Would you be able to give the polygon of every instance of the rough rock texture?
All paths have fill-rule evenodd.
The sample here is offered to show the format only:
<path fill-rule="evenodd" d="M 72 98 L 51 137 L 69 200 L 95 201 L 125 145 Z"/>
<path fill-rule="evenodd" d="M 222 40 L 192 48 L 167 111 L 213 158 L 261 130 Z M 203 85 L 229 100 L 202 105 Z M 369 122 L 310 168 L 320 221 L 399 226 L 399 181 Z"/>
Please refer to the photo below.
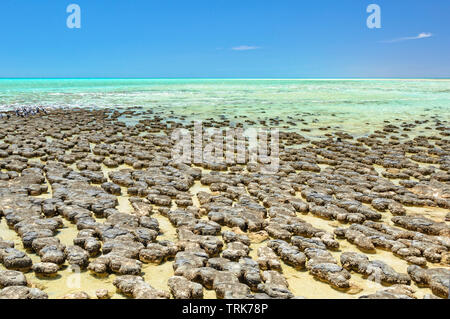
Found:
<path fill-rule="evenodd" d="M 0 290 L 0 299 L 48 299 L 48 295 L 44 292 L 42 290 L 35 288 L 31 288 L 23 286 L 10 286 Z"/>
<path fill-rule="evenodd" d="M 242 163 L 206 161 L 194 164 L 175 162 L 171 155 L 176 143 L 171 137 L 177 128 L 196 129 L 187 115 L 158 111 L 157 102 L 152 110 L 137 107 L 125 110 L 95 109 L 51 110 L 32 115 L 19 116 L 8 111 L 9 119 L 0 116 L 0 222 L 9 240 L 0 239 L 0 286 L 2 298 L 37 298 L 46 296 L 23 278 L 23 272 L 33 271 L 44 280 L 64 280 L 57 275 L 69 266 L 72 271 L 81 271 L 83 276 L 116 276 L 114 283 L 119 292 L 133 298 L 202 298 L 203 288 L 215 291 L 217 298 L 295 298 L 287 283 L 296 281 L 289 271 L 300 271 L 348 294 L 352 285 L 351 271 L 362 274 L 364 280 L 378 280 L 382 283 L 395 285 L 368 296 L 364 290 L 357 295 L 380 298 L 414 297 L 414 293 L 399 284 L 409 284 L 411 280 L 432 289 L 433 296 L 445 297 L 450 259 L 450 235 L 447 211 L 450 207 L 449 123 L 439 115 L 417 119 L 382 123 L 378 126 L 363 125 L 368 132 L 361 134 L 345 132 L 345 128 L 317 127 L 318 119 L 309 119 L 313 115 L 291 113 L 288 119 L 240 115 L 232 119 L 224 115 L 205 119 L 203 139 L 206 144 L 221 134 L 207 134 L 206 128 L 235 127 L 279 127 L 279 169 L 269 173 L 264 170 L 264 156 L 252 162 L 248 151 Z M 147 273 L 159 266 L 169 270 L 167 291 L 156 290 L 144 281 Z M 377 253 L 382 250 L 411 264 L 407 274 L 396 273 Z M 94 295 L 101 299 L 112 297 L 114 293 L 101 290 Z M 227 137 L 240 150 L 247 150 L 246 145 L 239 145 L 237 137 Z M 137 119 L 134 124 L 123 124 L 123 118 Z M 82 291 L 67 297 L 86 297 Z M 195 157 L 203 154 L 193 147 Z"/>
<path fill-rule="evenodd" d="M 440 268 L 424 269 L 420 267 L 415 265 L 410 265 L 407 270 L 412 280 L 419 284 L 428 286 L 432 291 L 436 295 L 442 298 L 449 298 L 450 276 L 450 270 L 445 268 Z"/>
<path fill-rule="evenodd" d="M 180 276 L 174 276 L 168 279 L 168 284 L 169 288 L 172 295 L 175 299 L 203 299 L 203 286 L 197 283 L 191 282 L 185 278 Z"/>
<path fill-rule="evenodd" d="M 11 286 L 27 286 L 28 283 L 26 277 L 20 272 L 18 271 L 8 270 L 6 271 L 0 271 L 0 289 Z"/>
<path fill-rule="evenodd" d="M 352 270 L 367 276 L 372 280 L 377 282 L 381 282 L 389 284 L 404 284 L 409 285 L 411 281 L 410 277 L 406 274 L 402 274 L 398 273 L 392 268 L 385 263 L 381 261 L 377 260 L 369 261 L 368 257 L 362 254 L 351 252 L 346 252 L 341 255 L 340 259 L 342 266 L 348 270 Z"/>
<path fill-rule="evenodd" d="M 414 290 L 411 289 L 411 287 L 403 285 L 395 285 L 393 286 L 388 288 L 382 289 L 373 294 L 368 295 L 364 295 L 358 298 L 365 299 L 415 299 L 414 294 Z"/>
<path fill-rule="evenodd" d="M 168 299 L 170 296 L 168 292 L 155 289 L 147 283 L 146 283 L 142 277 L 130 275 L 124 275 L 116 278 L 113 283 L 116 288 L 123 293 L 127 295 L 131 296 L 136 299 Z"/>

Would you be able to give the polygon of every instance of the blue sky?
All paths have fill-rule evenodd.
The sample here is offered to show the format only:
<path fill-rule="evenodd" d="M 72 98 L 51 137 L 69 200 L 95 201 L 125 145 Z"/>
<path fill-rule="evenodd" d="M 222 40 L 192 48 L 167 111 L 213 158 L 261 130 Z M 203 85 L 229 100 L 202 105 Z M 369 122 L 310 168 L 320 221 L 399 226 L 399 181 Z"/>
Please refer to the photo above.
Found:
<path fill-rule="evenodd" d="M 277 0 L 163 0 L 70 0 L 0 0 L 0 77 L 256 77 L 269 78 L 292 77 L 312 78 L 319 77 L 450 77 L 450 0 L 339 0 Z M 82 29 L 68 29 L 66 8 L 71 2 L 81 6 Z M 376 2 L 381 8 L 382 29 L 368 29 L 366 6 Z M 427 35 L 418 37 L 422 33 Z"/>

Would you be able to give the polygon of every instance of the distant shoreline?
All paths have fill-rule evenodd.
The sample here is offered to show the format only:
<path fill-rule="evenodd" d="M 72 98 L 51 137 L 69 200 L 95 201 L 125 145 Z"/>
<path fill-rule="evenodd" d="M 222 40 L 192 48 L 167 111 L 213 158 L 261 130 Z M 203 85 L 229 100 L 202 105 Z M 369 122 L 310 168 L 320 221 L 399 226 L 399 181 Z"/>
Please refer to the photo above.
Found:
<path fill-rule="evenodd" d="M 149 78 L 129 77 L 125 78 L 117 77 L 104 77 L 106 78 L 99 77 L 95 77 L 91 78 L 87 77 L 83 77 L 67 78 L 63 77 L 59 78 L 55 77 L 47 78 L 19 78 L 21 77 L 13 78 L 4 78 L 0 77 L 0 80 L 240 80 L 247 81 L 245 80 L 278 81 L 450 81 L 450 78 L 205 78 L 201 77 L 187 78 L 182 77 L 178 78 L 177 77 L 169 78 Z"/>

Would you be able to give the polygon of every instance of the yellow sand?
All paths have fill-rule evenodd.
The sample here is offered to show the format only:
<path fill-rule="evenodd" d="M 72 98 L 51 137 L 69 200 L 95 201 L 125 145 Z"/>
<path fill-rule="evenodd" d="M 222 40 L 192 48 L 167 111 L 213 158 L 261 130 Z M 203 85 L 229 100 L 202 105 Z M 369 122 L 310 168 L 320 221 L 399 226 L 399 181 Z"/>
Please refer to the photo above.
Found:
<path fill-rule="evenodd" d="M 56 277 L 37 277 L 33 272 L 29 272 L 25 275 L 32 285 L 42 289 L 52 298 L 59 298 L 69 293 L 85 291 L 94 299 L 96 289 L 108 289 L 113 299 L 127 298 L 118 292 L 112 284 L 115 277 L 114 273 L 104 277 L 97 277 L 86 271 L 76 275 L 66 263 Z M 305 270 L 298 271 L 282 262 L 282 271 L 288 282 L 290 290 L 297 296 L 302 296 L 308 298 L 355 298 L 362 295 L 373 293 L 385 286 L 366 279 L 359 274 L 352 272 L 351 287 L 347 291 L 335 289 L 326 283 L 316 279 Z M 159 265 L 149 264 L 143 264 L 142 271 L 144 279 L 155 288 L 168 291 L 167 280 L 174 275 L 172 266 L 174 261 L 167 261 Z M 409 263 L 395 256 L 391 252 L 378 249 L 373 254 L 363 252 L 372 260 L 376 259 L 384 261 L 400 273 L 405 273 Z M 161 233 L 157 240 L 168 240 L 176 242 L 178 240 L 176 230 L 167 218 L 158 213 L 155 205 L 152 216 L 159 221 Z M 332 221 L 320 218 L 311 214 L 297 214 L 300 218 L 316 227 L 332 233 L 336 227 L 347 226 L 336 221 Z M 445 220 L 446 210 L 437 208 L 406 207 L 408 214 L 420 214 L 439 222 Z M 58 231 L 57 236 L 64 245 L 73 245 L 73 240 L 78 234 L 77 227 L 64 219 L 64 228 Z M 17 234 L 7 226 L 4 217 L 0 222 L 0 237 L 6 240 L 12 240 L 18 249 L 25 251 L 21 241 Z M 133 213 L 133 208 L 130 203 L 126 188 L 122 186 L 122 195 L 118 197 L 118 210 L 125 213 Z M 340 253 L 347 251 L 361 252 L 357 247 L 345 240 L 337 239 L 340 244 L 339 251 L 330 251 L 339 264 Z M 201 207 L 195 195 L 200 191 L 211 192 L 208 186 L 203 185 L 197 180 L 190 190 L 195 207 Z M 257 259 L 257 248 L 266 245 L 267 241 L 259 242 L 252 241 L 250 257 Z M 411 287 L 417 291 L 416 296 L 420 298 L 424 295 L 432 292 L 427 288 L 420 288 L 412 282 Z M 107 167 L 102 164 L 102 170 L 107 178 L 109 172 L 131 167 L 125 164 L 113 169 Z M 204 289 L 204 298 L 209 299 L 216 299 L 215 291 Z M 392 225 L 390 212 L 385 212 L 383 216 L 382 222 Z M 28 250 L 27 252 L 34 262 L 40 262 L 39 256 Z M 50 184 L 48 193 L 38 196 L 42 198 L 51 198 L 52 194 Z M 430 267 L 443 267 L 444 265 L 434 264 Z M 202 173 L 207 173 L 211 170 L 202 169 Z M 77 170 L 73 163 L 70 168 Z M 230 230 L 227 226 L 221 230 Z M 1 264 L 0 269 L 5 269 Z"/>
<path fill-rule="evenodd" d="M 52 277 L 36 276 L 35 272 L 29 271 L 25 275 L 31 286 L 39 288 L 45 291 L 49 296 L 49 298 L 60 298 L 70 293 L 85 291 L 94 299 L 96 289 L 108 289 L 113 298 L 124 298 L 124 296 L 117 294 L 114 286 L 112 285 L 115 275 L 100 278 L 92 275 L 86 271 L 79 273 L 74 273 L 70 268 L 66 262 L 61 268 L 57 275 Z M 9 240 L 14 242 L 16 248 L 27 253 L 34 263 L 40 262 L 40 257 L 30 250 L 25 250 L 22 244 L 20 237 L 11 229 L 7 225 L 5 219 L 1 219 L 0 226 L 0 236 L 5 240 Z M 63 244 L 69 245 L 73 245 L 73 239 L 78 232 L 75 226 L 68 222 L 64 222 L 65 226 L 57 236 Z M 0 263 L 0 271 L 5 269 Z"/>

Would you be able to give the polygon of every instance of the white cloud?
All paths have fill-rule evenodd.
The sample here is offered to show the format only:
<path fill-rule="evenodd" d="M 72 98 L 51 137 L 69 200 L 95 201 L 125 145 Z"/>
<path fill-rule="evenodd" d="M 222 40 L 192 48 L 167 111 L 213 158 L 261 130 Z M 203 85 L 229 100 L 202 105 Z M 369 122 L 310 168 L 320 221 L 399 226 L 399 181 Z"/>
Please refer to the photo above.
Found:
<path fill-rule="evenodd" d="M 387 43 L 401 42 L 403 41 L 420 39 L 429 38 L 433 36 L 433 34 L 431 33 L 423 32 L 416 36 L 408 37 L 404 37 L 390 40 L 384 41 L 382 41 L 380 42 Z"/>
<path fill-rule="evenodd" d="M 236 51 L 240 51 L 255 50 L 261 48 L 256 46 L 240 45 L 242 46 L 239 46 L 231 48 L 231 49 Z"/>

